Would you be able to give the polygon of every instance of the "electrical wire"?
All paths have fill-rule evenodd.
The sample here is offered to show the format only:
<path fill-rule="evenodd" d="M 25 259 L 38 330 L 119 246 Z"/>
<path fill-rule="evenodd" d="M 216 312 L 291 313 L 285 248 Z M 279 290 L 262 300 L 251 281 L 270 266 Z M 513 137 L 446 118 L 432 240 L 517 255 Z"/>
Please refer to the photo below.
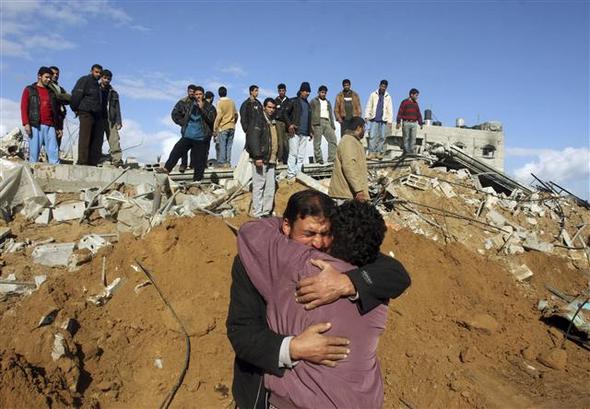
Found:
<path fill-rule="evenodd" d="M 175 384 L 165 397 L 164 401 L 160 404 L 159 409 L 167 409 L 172 402 L 178 390 L 182 384 L 188 368 L 190 360 L 190 353 L 191 349 L 190 338 L 183 324 L 170 304 L 164 296 L 150 272 L 136 259 L 135 261 L 155 288 L 162 300 L 168 308 L 179 325 L 185 337 L 185 342 L 186 346 L 185 357 L 183 368 Z"/>

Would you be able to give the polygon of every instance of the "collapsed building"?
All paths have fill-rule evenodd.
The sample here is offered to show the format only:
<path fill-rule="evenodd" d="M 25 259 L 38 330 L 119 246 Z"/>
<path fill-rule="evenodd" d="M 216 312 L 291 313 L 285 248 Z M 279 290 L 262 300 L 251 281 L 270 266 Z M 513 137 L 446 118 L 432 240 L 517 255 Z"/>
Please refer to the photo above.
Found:
<path fill-rule="evenodd" d="M 151 166 L 123 168 L 30 164 L 19 161 L 19 142 L 0 145 L 0 205 L 4 218 L 0 235 L 0 323 L 5 330 L 0 335 L 0 407 L 148 407 L 160 402 L 166 407 L 231 407 L 232 350 L 225 335 L 231 264 L 236 252 L 233 233 L 248 219 L 251 167 L 243 161 L 233 170 L 208 168 L 203 183 L 192 183 L 186 174 L 155 175 Z M 537 180 L 527 187 L 502 172 L 502 131 L 426 126 L 419 156 L 409 158 L 393 154 L 386 160 L 369 162 L 370 198 L 384 216 L 389 230 L 381 251 L 401 260 L 412 276 L 413 285 L 406 294 L 390 303 L 389 321 L 379 347 L 387 407 L 587 407 L 590 336 L 590 227 L 589 203 L 549 181 Z M 331 167 L 307 164 L 294 185 L 284 183 L 284 169 L 279 167 L 276 213 L 280 215 L 291 192 L 308 187 L 327 192 Z M 472 154 L 495 137 L 494 160 Z M 459 136 L 473 141 L 461 147 Z"/>

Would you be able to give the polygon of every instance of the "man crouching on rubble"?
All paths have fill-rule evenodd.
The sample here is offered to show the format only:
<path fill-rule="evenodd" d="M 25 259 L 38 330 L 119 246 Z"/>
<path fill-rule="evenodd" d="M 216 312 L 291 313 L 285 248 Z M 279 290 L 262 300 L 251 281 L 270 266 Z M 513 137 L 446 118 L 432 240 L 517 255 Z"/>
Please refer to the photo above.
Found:
<path fill-rule="evenodd" d="M 306 328 L 299 332 L 280 335 L 269 328 L 265 300 L 250 280 L 239 257 L 236 257 L 232 270 L 232 283 L 227 325 L 228 335 L 236 354 L 234 365 L 233 396 L 239 408 L 267 408 L 266 391 L 263 385 L 264 373 L 282 377 L 287 368 L 293 368 L 293 361 L 306 361 L 314 364 L 333 367 L 348 354 L 351 340 L 341 337 L 321 335 L 330 329 L 330 322 L 321 322 L 313 324 L 309 321 Z M 409 276 L 401 264 L 392 258 L 379 254 L 376 260 L 365 266 L 348 271 L 342 274 L 329 263 L 316 261 L 315 265 L 324 269 L 317 275 L 301 280 L 298 286 L 298 297 L 296 301 L 305 304 L 305 310 L 334 302 L 342 297 L 348 297 L 346 302 L 358 309 L 359 316 L 364 316 L 391 298 L 399 297 L 410 284 Z M 321 251 L 327 250 L 331 241 L 330 222 L 335 212 L 334 202 L 326 195 L 311 189 L 293 194 L 284 213 L 281 230 L 289 239 Z"/>

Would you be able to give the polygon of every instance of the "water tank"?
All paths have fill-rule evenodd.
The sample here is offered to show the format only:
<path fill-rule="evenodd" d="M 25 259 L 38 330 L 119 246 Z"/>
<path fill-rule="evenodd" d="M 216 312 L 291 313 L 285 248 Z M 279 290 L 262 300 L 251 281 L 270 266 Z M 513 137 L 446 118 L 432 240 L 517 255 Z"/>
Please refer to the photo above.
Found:
<path fill-rule="evenodd" d="M 424 125 L 428 126 L 432 126 L 432 121 L 431 119 L 427 119 L 424 121 Z"/>
<path fill-rule="evenodd" d="M 464 118 L 457 118 L 456 121 L 456 127 L 461 128 L 465 127 L 465 122 Z"/>
<path fill-rule="evenodd" d="M 432 111 L 430 109 L 426 109 L 424 112 L 424 117 L 425 121 L 431 121 L 432 119 Z"/>

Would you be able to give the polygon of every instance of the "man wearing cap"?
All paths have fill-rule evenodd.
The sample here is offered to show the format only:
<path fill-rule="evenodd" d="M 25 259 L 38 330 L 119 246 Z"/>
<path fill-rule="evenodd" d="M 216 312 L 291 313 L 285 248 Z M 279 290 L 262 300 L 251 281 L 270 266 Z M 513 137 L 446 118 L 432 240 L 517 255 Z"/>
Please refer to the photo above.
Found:
<path fill-rule="evenodd" d="M 290 99 L 286 114 L 287 123 L 289 135 L 289 150 L 287 179 L 292 182 L 296 175 L 301 171 L 305 156 L 307 142 L 313 135 L 313 131 L 311 125 L 311 108 L 307 98 L 311 92 L 311 88 L 309 82 L 302 82 L 297 97 Z"/>
<path fill-rule="evenodd" d="M 325 85 L 321 85 L 318 90 L 318 95 L 311 101 L 313 138 L 314 154 L 315 163 L 323 164 L 323 154 L 321 149 L 322 135 L 326 138 L 328 145 L 328 162 L 333 162 L 335 158 L 337 146 L 337 140 L 336 140 L 334 119 L 330 102 L 326 98 L 328 89 Z"/>
<path fill-rule="evenodd" d="M 388 81 L 383 79 L 380 83 L 379 88 L 370 95 L 365 109 L 365 117 L 366 121 L 370 122 L 370 128 L 368 144 L 368 159 L 382 159 L 384 154 L 384 145 L 387 129 L 391 129 L 393 118 L 392 109 L 392 101 L 391 96 L 387 93 Z"/>
<path fill-rule="evenodd" d="M 417 124 L 419 124 L 422 130 L 423 124 L 422 116 L 417 101 L 419 95 L 419 91 L 413 87 L 409 92 L 409 98 L 405 99 L 400 105 L 399 112 L 398 110 L 396 129 L 399 129 L 403 120 L 402 134 L 403 138 L 403 149 L 405 155 L 413 155 L 416 141 L 417 129 Z"/>
<path fill-rule="evenodd" d="M 343 79 L 342 84 L 343 90 L 337 94 L 334 111 L 336 121 L 340 123 L 341 136 L 344 135 L 346 129 L 350 129 L 348 124 L 353 117 L 359 117 L 362 115 L 360 99 L 357 93 L 351 90 L 351 81 L 348 79 Z"/>

